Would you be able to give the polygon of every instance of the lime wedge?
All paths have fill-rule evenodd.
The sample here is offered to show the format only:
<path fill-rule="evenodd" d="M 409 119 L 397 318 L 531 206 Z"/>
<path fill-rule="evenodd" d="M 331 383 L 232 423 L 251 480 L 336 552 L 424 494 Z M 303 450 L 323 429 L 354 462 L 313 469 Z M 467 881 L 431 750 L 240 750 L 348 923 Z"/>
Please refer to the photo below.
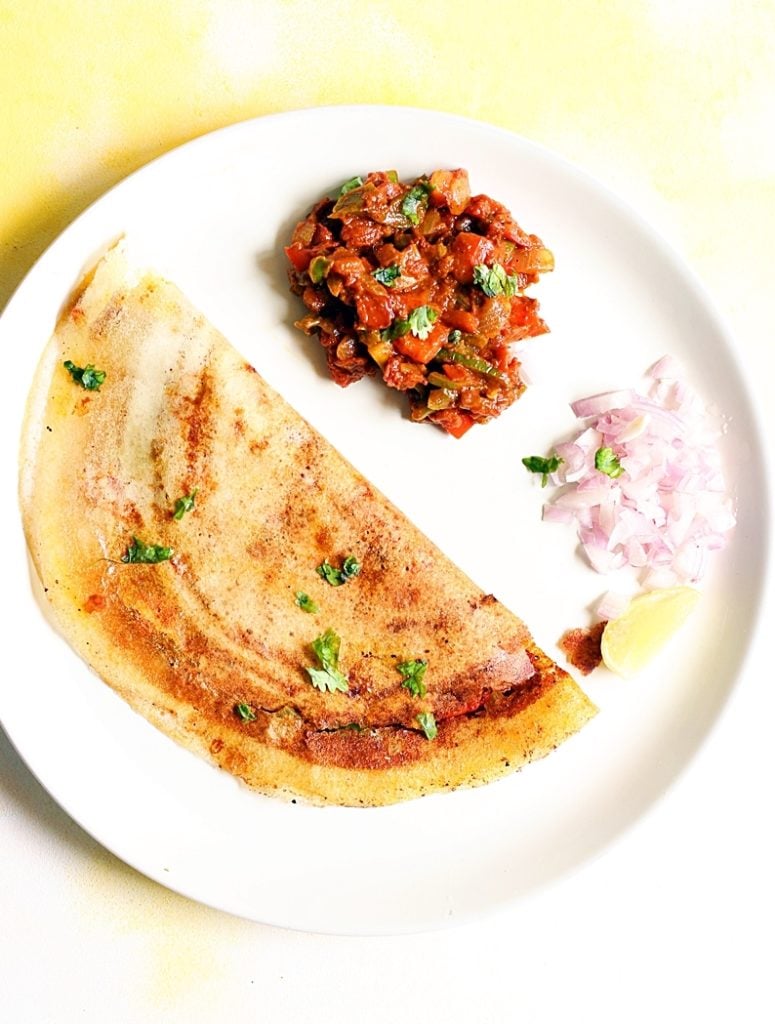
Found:
<path fill-rule="evenodd" d="M 621 616 L 608 622 L 603 631 L 601 642 L 601 652 L 604 663 L 612 671 L 624 677 L 631 677 L 643 668 L 683 624 L 693 609 L 699 597 L 699 591 L 686 585 L 668 588 L 656 589 L 633 598 L 626 610 Z"/>

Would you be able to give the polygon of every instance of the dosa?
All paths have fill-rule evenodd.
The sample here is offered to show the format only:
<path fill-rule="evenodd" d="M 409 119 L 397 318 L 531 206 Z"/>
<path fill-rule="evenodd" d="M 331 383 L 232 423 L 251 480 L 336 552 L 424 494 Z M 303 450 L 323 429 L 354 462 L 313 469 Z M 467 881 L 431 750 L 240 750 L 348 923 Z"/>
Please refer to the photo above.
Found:
<path fill-rule="evenodd" d="M 20 477 L 21 510 L 31 556 L 63 636 L 100 677 L 147 719 L 175 740 L 265 793 L 341 805 L 380 805 L 490 780 L 547 754 L 586 722 L 596 709 L 572 679 L 536 646 L 524 624 L 493 597 L 484 593 L 265 382 L 172 284 L 150 273 L 131 271 L 120 244 L 109 251 L 68 301 L 35 374 L 23 434 Z"/>

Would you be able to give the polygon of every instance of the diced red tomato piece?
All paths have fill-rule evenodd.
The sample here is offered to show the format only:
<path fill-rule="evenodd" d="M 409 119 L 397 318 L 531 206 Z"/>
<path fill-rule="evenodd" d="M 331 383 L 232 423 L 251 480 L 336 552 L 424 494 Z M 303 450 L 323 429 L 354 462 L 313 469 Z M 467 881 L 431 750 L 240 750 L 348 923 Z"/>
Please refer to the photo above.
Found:
<path fill-rule="evenodd" d="M 384 232 L 383 226 L 366 217 L 356 217 L 344 223 L 341 232 L 341 240 L 348 246 L 356 248 L 378 245 L 382 239 Z"/>
<path fill-rule="evenodd" d="M 453 363 L 445 363 L 443 366 L 443 370 L 445 374 L 450 380 L 459 381 L 467 380 L 469 376 L 467 369 L 459 364 Z"/>
<path fill-rule="evenodd" d="M 429 304 L 431 296 L 430 288 L 419 288 L 400 293 L 400 302 L 407 313 L 421 306 Z M 398 296 L 396 296 L 396 301 L 399 301 Z"/>
<path fill-rule="evenodd" d="M 452 265 L 452 273 L 455 279 L 461 283 L 471 283 L 473 276 L 473 270 L 476 265 L 486 263 L 494 251 L 494 245 L 489 239 L 472 232 L 460 232 L 455 238 L 452 244 L 451 251 L 453 260 Z"/>
<path fill-rule="evenodd" d="M 390 387 L 400 390 L 409 390 L 424 382 L 425 368 L 413 362 L 409 362 L 394 354 L 388 359 L 382 372 L 384 382 Z"/>
<path fill-rule="evenodd" d="M 437 323 L 425 339 L 418 338 L 411 334 L 407 334 L 394 340 L 394 348 L 402 354 L 419 363 L 426 364 L 436 356 L 447 339 L 448 330 L 443 324 Z"/>
<path fill-rule="evenodd" d="M 444 320 L 451 328 L 458 329 L 466 333 L 476 333 L 478 329 L 479 323 L 478 317 L 475 313 L 459 309 L 452 308 L 447 310 L 443 315 Z"/>
<path fill-rule="evenodd" d="M 302 272 L 306 270 L 313 255 L 311 250 L 303 247 L 296 243 L 284 248 L 287 257 L 297 272 Z"/>
<path fill-rule="evenodd" d="M 364 276 L 367 271 L 367 266 L 362 258 L 356 255 L 350 255 L 346 250 L 338 249 L 334 254 L 332 259 L 331 270 L 345 279 L 349 286 L 354 286 L 357 281 Z"/>
<path fill-rule="evenodd" d="M 477 264 L 482 263 L 494 252 L 494 244 L 485 237 L 474 232 L 461 232 L 455 236 L 452 246 L 452 251 L 469 262 L 472 267 Z"/>
<path fill-rule="evenodd" d="M 517 296 L 511 299 L 511 308 L 509 318 L 509 326 L 511 330 L 511 337 L 516 340 L 526 337 L 533 337 L 547 332 L 548 328 L 544 322 L 538 315 L 538 304 L 536 300 L 526 296 Z"/>
<path fill-rule="evenodd" d="M 355 301 L 358 317 L 362 324 L 369 329 L 379 330 L 389 327 L 393 319 L 390 297 L 385 291 L 374 288 L 362 288 L 355 294 Z"/>
<path fill-rule="evenodd" d="M 504 344 L 500 344 L 495 346 L 492 351 L 492 362 L 501 372 L 505 372 L 511 362 L 515 361 L 511 354 L 508 346 Z"/>
<path fill-rule="evenodd" d="M 448 409 L 439 411 L 433 415 L 432 419 L 447 432 L 456 438 L 460 438 L 474 425 L 475 421 L 472 416 L 465 412 L 457 409 Z"/>
<path fill-rule="evenodd" d="M 429 180 L 433 189 L 428 200 L 435 206 L 441 206 L 446 205 L 453 215 L 459 215 L 464 211 L 471 197 L 470 186 L 467 172 L 463 169 L 434 171 Z"/>

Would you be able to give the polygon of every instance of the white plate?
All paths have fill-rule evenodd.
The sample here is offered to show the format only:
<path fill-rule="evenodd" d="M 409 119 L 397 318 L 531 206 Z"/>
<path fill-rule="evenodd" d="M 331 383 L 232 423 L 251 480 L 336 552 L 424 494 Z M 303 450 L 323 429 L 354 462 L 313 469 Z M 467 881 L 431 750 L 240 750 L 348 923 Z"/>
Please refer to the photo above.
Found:
<path fill-rule="evenodd" d="M 640 219 L 585 174 L 526 140 L 472 121 L 410 109 L 352 107 L 295 112 L 239 124 L 194 141 L 152 163 L 113 189 L 69 227 L 35 266 L 8 307 L 0 326 L 3 378 L 2 518 L 7 630 L 0 707 L 4 727 L 29 767 L 66 810 L 106 847 L 150 877 L 198 900 L 259 921 L 313 930 L 364 934 L 412 930 L 463 918 L 528 893 L 599 851 L 647 809 L 684 767 L 705 737 L 742 669 L 759 603 L 769 539 L 760 436 L 733 347 L 692 275 Z M 608 586 L 579 559 L 571 528 L 540 523 L 542 493 L 519 463 L 522 455 L 544 452 L 574 426 L 567 402 L 589 392 L 631 384 L 665 351 L 683 360 L 700 390 L 730 417 L 727 465 L 740 505 L 734 543 L 717 560 L 699 609 L 672 648 L 635 682 L 622 683 L 601 670 L 586 682 L 602 711 L 590 725 L 546 760 L 489 786 L 376 810 L 316 809 L 263 798 L 179 748 L 133 713 L 87 669 L 49 625 L 33 593 L 16 503 L 16 449 L 26 389 L 61 302 L 91 256 L 124 232 L 131 252 L 174 280 L 275 387 L 479 583 L 523 617 L 550 654 L 564 628 L 589 622 L 589 608 Z M 294 223 L 318 197 L 358 172 L 395 167 L 403 177 L 458 165 L 468 168 L 474 188 L 506 202 L 525 229 L 538 233 L 556 254 L 557 270 L 534 288 L 553 333 L 530 343 L 534 383 L 515 408 L 458 442 L 401 418 L 396 397 L 371 380 L 342 391 L 326 378 L 317 346 L 291 327 L 300 305 L 287 293 L 283 246 Z"/>

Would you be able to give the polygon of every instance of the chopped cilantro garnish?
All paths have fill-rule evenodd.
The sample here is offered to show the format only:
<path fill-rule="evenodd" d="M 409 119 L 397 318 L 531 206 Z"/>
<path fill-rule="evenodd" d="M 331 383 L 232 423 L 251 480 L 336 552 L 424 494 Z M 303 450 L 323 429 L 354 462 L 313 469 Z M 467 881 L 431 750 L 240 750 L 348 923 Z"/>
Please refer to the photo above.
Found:
<path fill-rule="evenodd" d="M 350 555 L 345 558 L 343 563 L 341 572 L 345 580 L 348 580 L 359 574 L 361 570 L 361 565 L 354 556 Z"/>
<path fill-rule="evenodd" d="M 70 360 L 66 360 L 63 365 L 68 370 L 74 381 L 78 383 L 87 390 L 99 390 L 106 377 L 106 372 L 95 368 L 93 364 L 89 364 L 85 367 L 79 367 Z"/>
<path fill-rule="evenodd" d="M 296 592 L 295 597 L 295 602 L 302 611 L 312 614 L 319 612 L 318 606 L 309 595 L 303 592 Z"/>
<path fill-rule="evenodd" d="M 257 716 L 251 707 L 245 703 L 240 702 L 236 704 L 234 709 L 236 713 L 242 720 L 247 722 L 255 720 Z"/>
<path fill-rule="evenodd" d="M 320 565 L 316 569 L 317 573 L 332 586 L 339 586 L 347 582 L 359 574 L 361 570 L 361 565 L 353 555 L 345 557 L 340 570 L 330 564 L 327 559 Z"/>
<path fill-rule="evenodd" d="M 433 740 L 437 737 L 438 731 L 436 720 L 432 712 L 424 712 L 417 715 L 417 720 L 421 727 L 425 735 L 427 740 Z"/>
<path fill-rule="evenodd" d="M 514 275 L 508 275 L 502 265 L 498 263 L 494 263 L 491 268 L 482 263 L 475 266 L 473 278 L 474 284 L 479 286 L 488 298 L 502 294 L 510 298 L 518 291 L 518 278 Z"/>
<path fill-rule="evenodd" d="M 419 697 L 425 696 L 426 690 L 423 680 L 428 665 L 427 661 L 418 659 L 402 662 L 396 665 L 396 669 L 402 676 L 402 681 L 401 685 L 408 689 L 412 696 Z"/>
<path fill-rule="evenodd" d="M 412 225 L 417 225 L 420 221 L 420 212 L 422 208 L 427 202 L 427 198 L 432 189 L 428 182 L 419 182 L 409 190 L 402 201 L 401 210 L 404 215 Z"/>
<path fill-rule="evenodd" d="M 392 340 L 403 336 L 410 332 L 423 341 L 428 337 L 439 314 L 433 307 L 426 305 L 415 308 L 406 320 L 397 320 L 388 328 L 381 331 L 383 340 Z"/>
<path fill-rule="evenodd" d="M 194 508 L 196 495 L 199 488 L 195 488 L 191 493 L 176 500 L 173 518 L 178 521 L 182 519 L 185 513 L 190 511 Z"/>
<path fill-rule="evenodd" d="M 398 264 L 394 264 L 385 267 L 381 267 L 371 272 L 371 276 L 377 281 L 387 287 L 392 287 L 396 279 L 402 275 Z"/>
<path fill-rule="evenodd" d="M 142 563 L 153 564 L 168 560 L 170 559 L 173 553 L 173 548 L 157 545 L 147 544 L 135 537 L 134 536 L 132 542 L 128 547 L 126 552 L 122 557 L 122 562 L 127 563 Z"/>
<path fill-rule="evenodd" d="M 311 646 L 318 659 L 323 666 L 330 665 L 337 666 L 341 642 L 341 638 L 330 628 L 312 642 Z"/>
<path fill-rule="evenodd" d="M 340 571 L 330 564 L 327 559 L 317 567 L 316 572 L 332 586 L 340 586 L 344 581 Z"/>
<path fill-rule="evenodd" d="M 549 475 L 557 470 L 563 461 L 560 457 L 554 455 L 549 458 L 537 456 L 526 457 L 522 459 L 522 463 L 530 472 L 542 474 L 542 488 L 547 485 Z"/>
<path fill-rule="evenodd" d="M 339 193 L 339 197 L 346 195 L 349 192 L 362 186 L 364 182 L 361 176 L 356 176 L 346 181 L 341 187 Z"/>
<path fill-rule="evenodd" d="M 336 691 L 347 692 L 349 688 L 347 680 L 338 670 L 331 668 L 320 669 L 313 667 L 306 667 L 306 671 L 310 677 L 313 686 L 321 692 L 332 692 Z"/>
<path fill-rule="evenodd" d="M 615 454 L 612 448 L 608 447 L 602 447 L 595 452 L 595 468 L 605 474 L 612 478 L 616 478 L 622 475 L 624 470 L 620 463 L 619 459 Z"/>
<path fill-rule="evenodd" d="M 408 319 L 411 333 L 420 339 L 425 340 L 431 332 L 433 325 L 438 317 L 438 311 L 427 305 L 423 305 L 418 307 L 411 312 Z"/>
<path fill-rule="evenodd" d="M 347 679 L 338 669 L 339 650 L 341 642 L 340 638 L 330 627 L 310 645 L 320 664 L 320 668 L 312 667 L 305 667 L 314 687 L 324 692 L 331 692 L 336 691 L 347 692 L 349 688 Z"/>

